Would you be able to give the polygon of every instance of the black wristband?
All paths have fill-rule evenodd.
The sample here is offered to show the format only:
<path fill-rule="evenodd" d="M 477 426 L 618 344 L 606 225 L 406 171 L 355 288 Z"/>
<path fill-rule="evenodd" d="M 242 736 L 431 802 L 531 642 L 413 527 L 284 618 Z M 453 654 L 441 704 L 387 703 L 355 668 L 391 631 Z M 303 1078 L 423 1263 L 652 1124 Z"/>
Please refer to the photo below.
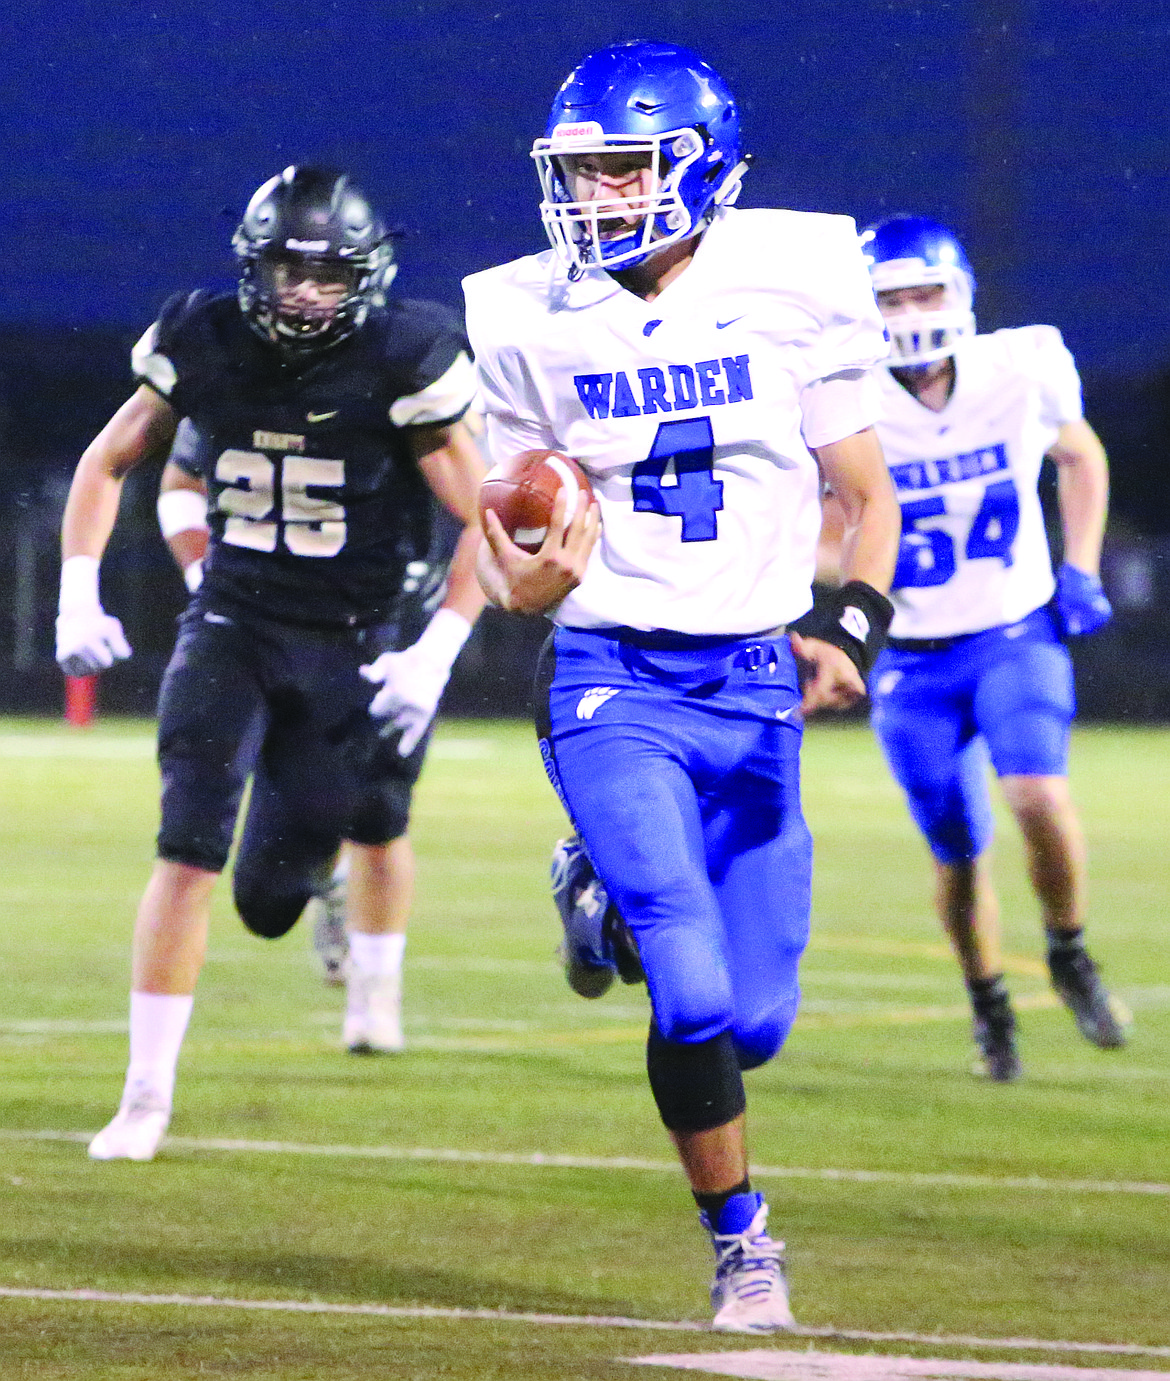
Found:
<path fill-rule="evenodd" d="M 865 681 L 884 642 L 894 614 L 894 606 L 883 594 L 865 582 L 854 580 L 832 591 L 791 627 L 802 636 L 818 639 L 838 647 L 849 656 Z"/>

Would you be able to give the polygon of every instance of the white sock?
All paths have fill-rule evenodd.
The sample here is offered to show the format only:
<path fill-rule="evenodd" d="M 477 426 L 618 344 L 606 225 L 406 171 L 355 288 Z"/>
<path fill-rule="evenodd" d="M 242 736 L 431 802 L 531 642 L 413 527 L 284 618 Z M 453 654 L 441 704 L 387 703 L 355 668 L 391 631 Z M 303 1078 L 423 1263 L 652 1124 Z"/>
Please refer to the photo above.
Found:
<path fill-rule="evenodd" d="M 193 1005 L 193 997 L 189 995 L 171 995 L 132 991 L 130 997 L 130 1061 L 126 1078 L 126 1090 L 146 1084 L 169 1105 L 173 1094 L 178 1057 Z"/>
<path fill-rule="evenodd" d="M 349 953 L 352 970 L 361 974 L 378 977 L 396 975 L 401 971 L 406 938 L 404 933 L 370 934 L 350 931 L 349 936 Z"/>

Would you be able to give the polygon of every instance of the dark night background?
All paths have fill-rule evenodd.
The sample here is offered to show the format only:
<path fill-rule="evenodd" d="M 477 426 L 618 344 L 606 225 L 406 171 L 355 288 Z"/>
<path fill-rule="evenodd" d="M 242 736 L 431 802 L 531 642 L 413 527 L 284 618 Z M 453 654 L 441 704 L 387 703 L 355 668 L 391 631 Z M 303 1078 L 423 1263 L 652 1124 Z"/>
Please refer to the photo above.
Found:
<path fill-rule="evenodd" d="M 1170 19 L 1164 0 L 927 0 L 621 4 L 356 3 L 352 0 L 97 5 L 90 0 L 28 0 L 5 38 L 6 121 L 0 139 L 0 196 L 8 221 L 0 263 L 0 438 L 8 479 L 0 522 L 0 708 L 23 708 L 61 694 L 50 656 L 56 527 L 64 485 L 80 450 L 130 390 L 128 349 L 172 290 L 233 281 L 229 234 L 254 186 L 291 161 L 328 161 L 350 170 L 404 231 L 398 292 L 459 303 L 462 274 L 544 246 L 529 150 L 560 80 L 585 51 L 621 37 L 661 37 L 695 46 L 723 73 L 741 99 L 746 146 L 757 156 L 741 202 L 850 213 L 861 222 L 900 209 L 937 217 L 958 231 L 976 268 L 981 329 L 1043 321 L 1060 326 L 1082 369 L 1089 417 L 1108 444 L 1113 465 L 1115 510 L 1104 575 L 1119 612 L 1115 626 L 1079 652 L 1082 704 L 1101 713 L 1170 717 L 1170 646 L 1160 612 L 1170 599 Z M 107 679 L 110 702 L 148 711 L 182 590 L 154 533 L 149 479 L 132 486 L 102 577 L 107 605 L 122 617 L 140 656 Z M 1119 657 L 1135 669 L 1123 689 L 1108 683 Z M 531 633 L 496 632 L 527 647 Z"/>

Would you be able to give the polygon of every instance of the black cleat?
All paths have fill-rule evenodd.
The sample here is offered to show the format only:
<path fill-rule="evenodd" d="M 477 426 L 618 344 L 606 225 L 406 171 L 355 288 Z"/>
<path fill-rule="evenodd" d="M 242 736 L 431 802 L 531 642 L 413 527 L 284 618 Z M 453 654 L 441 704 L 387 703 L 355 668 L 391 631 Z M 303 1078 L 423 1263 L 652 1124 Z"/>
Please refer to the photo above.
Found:
<path fill-rule="evenodd" d="M 1112 1049 L 1124 1047 L 1127 1040 L 1125 1028 L 1133 1020 L 1123 1003 L 1108 993 L 1101 981 L 1097 966 L 1079 941 L 1075 943 L 1058 943 L 1050 946 L 1047 959 L 1052 986 L 1061 1000 L 1074 1016 L 1078 1030 L 1085 1039 L 1101 1049 Z"/>
<path fill-rule="evenodd" d="M 975 1004 L 973 1027 L 973 1036 L 981 1058 L 981 1071 L 993 1082 L 1013 1082 L 1021 1076 L 1022 1068 L 1015 1042 L 1016 1019 L 1006 992 L 1001 990 L 989 998 L 981 999 Z"/>

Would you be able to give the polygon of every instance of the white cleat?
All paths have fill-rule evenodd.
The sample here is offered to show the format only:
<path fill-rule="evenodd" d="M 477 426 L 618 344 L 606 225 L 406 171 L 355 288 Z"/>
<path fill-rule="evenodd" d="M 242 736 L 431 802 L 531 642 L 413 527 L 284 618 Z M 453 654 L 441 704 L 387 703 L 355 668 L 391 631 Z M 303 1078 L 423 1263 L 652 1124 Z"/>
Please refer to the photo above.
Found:
<path fill-rule="evenodd" d="M 795 1328 L 795 1320 L 789 1307 L 784 1260 L 784 1243 L 774 1241 L 766 1232 L 768 1206 L 763 1200 L 748 1227 L 742 1233 L 722 1235 L 711 1231 L 716 1257 L 716 1275 L 711 1287 L 711 1301 L 716 1313 L 711 1327 L 716 1331 L 742 1333 L 768 1333 Z"/>
<path fill-rule="evenodd" d="M 170 1108 L 154 1090 L 144 1088 L 125 1098 L 114 1119 L 91 1140 L 88 1147 L 89 1158 L 101 1161 L 123 1159 L 144 1162 L 153 1159 L 169 1123 L 171 1112 Z"/>
<path fill-rule="evenodd" d="M 352 1054 L 394 1053 L 405 1048 L 401 1019 L 401 975 L 378 975 L 356 974 L 351 971 L 347 987 L 347 1010 L 343 1028 L 343 1043 Z"/>

